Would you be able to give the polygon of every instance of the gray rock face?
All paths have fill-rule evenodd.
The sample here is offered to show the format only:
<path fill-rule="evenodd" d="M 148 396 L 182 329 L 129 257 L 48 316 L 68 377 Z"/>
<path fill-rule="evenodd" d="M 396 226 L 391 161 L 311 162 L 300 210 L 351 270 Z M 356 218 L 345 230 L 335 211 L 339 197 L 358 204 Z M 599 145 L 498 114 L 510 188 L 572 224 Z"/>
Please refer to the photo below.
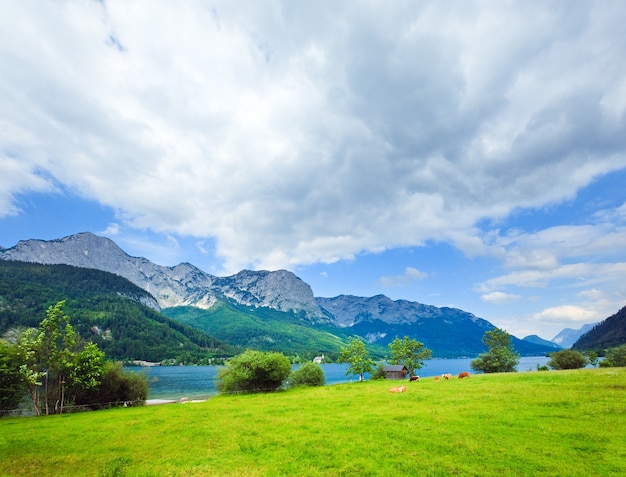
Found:
<path fill-rule="evenodd" d="M 306 318 L 315 321 L 327 319 L 315 300 L 310 286 L 290 272 L 283 270 L 274 272 L 245 270 L 230 277 L 215 277 L 188 263 L 182 263 L 173 267 L 159 266 L 144 258 L 129 256 L 110 239 L 97 236 L 91 233 L 81 233 L 52 241 L 36 240 L 21 241 L 14 247 L 0 251 L 0 259 L 15 260 L 48 264 L 64 264 L 107 271 L 122 276 L 152 294 L 162 308 L 177 306 L 192 306 L 208 309 L 215 303 L 219 294 L 226 296 L 243 305 L 259 307 L 268 307 L 281 311 L 298 313 L 303 312 Z"/>
<path fill-rule="evenodd" d="M 342 327 L 350 327 L 360 323 L 378 320 L 391 324 L 412 324 L 422 319 L 435 318 L 445 319 L 450 314 L 437 307 L 404 300 L 395 301 L 383 295 L 378 295 L 371 297 L 360 297 L 343 295 L 332 298 L 316 298 L 318 304 L 329 313 L 335 317 L 335 323 Z M 469 316 L 473 316 L 465 312 Z"/>

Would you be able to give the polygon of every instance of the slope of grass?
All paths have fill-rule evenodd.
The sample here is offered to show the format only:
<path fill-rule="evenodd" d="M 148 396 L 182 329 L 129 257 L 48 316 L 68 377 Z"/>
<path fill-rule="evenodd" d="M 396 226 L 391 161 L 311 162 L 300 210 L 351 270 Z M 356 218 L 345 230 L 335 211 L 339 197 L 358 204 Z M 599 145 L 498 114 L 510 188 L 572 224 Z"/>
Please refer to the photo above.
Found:
<path fill-rule="evenodd" d="M 405 394 L 391 394 L 387 390 L 398 382 L 381 381 L 296 389 L 274 394 L 218 396 L 206 402 L 122 409 L 40 418 L 12 418 L 0 420 L 0 475 L 11 476 L 47 475 L 68 476 L 357 476 L 421 475 L 426 476 L 541 476 L 626 475 L 626 368 L 471 376 L 470 379 L 435 382 L 431 380 L 408 383 Z"/>

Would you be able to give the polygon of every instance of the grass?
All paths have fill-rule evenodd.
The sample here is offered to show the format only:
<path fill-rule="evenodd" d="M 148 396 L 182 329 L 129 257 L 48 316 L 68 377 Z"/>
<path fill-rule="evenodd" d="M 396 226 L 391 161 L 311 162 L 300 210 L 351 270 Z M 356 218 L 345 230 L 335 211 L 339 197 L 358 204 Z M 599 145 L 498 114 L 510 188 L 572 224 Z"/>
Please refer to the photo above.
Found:
<path fill-rule="evenodd" d="M 626 475 L 626 368 L 603 368 L 571 371 L 476 375 L 469 379 L 435 382 L 429 379 L 407 384 L 408 392 L 394 395 L 387 390 L 398 383 L 383 381 L 334 385 L 320 388 L 302 388 L 274 394 L 219 396 L 206 402 L 119 409 L 80 414 L 34 418 L 10 418 L 0 420 L 0 476 L 54 475 L 59 476 L 374 476 L 404 475 L 425 476 L 541 476 Z"/>

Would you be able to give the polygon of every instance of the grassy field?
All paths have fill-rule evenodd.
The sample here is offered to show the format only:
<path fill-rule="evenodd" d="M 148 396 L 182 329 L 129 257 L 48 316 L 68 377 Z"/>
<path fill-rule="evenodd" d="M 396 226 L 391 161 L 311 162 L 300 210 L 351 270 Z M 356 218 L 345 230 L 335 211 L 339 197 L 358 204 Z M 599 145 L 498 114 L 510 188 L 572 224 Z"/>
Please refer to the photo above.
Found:
<path fill-rule="evenodd" d="M 405 394 L 391 394 L 387 390 L 398 382 L 383 381 L 344 384 L 261 395 L 218 396 L 204 403 L 173 404 L 36 418 L 6 418 L 0 420 L 0 476 L 335 476 L 598 476 L 626 475 L 626 367 L 564 371 L 479 375 L 463 380 L 410 382 Z"/>

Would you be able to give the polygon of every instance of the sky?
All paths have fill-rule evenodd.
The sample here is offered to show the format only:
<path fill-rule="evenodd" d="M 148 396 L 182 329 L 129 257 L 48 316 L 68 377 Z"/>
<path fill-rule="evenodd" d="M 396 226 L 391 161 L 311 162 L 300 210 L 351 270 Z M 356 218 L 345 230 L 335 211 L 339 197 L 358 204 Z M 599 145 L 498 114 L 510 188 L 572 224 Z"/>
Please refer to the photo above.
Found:
<path fill-rule="evenodd" d="M 549 340 L 564 328 L 577 328 L 609 317 L 626 304 L 626 3 L 615 1 L 398 1 L 392 2 L 145 0 L 0 0 L 0 246 L 7 248 L 30 238 L 49 240 L 87 231 L 111 238 L 126 252 L 169 267 L 185 261 L 219 277 L 245 270 L 291 270 L 311 286 L 316 296 L 375 295 L 464 309 L 519 337 L 535 334 Z"/>

